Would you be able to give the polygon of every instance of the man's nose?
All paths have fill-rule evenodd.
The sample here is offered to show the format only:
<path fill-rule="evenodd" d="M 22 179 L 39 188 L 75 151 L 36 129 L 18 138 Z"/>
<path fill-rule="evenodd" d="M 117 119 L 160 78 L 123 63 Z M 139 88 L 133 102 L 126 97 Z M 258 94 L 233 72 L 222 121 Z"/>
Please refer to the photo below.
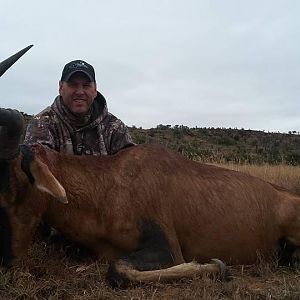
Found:
<path fill-rule="evenodd" d="M 76 93 L 79 94 L 83 94 L 84 93 L 84 89 L 83 85 L 77 85 L 76 89 Z"/>

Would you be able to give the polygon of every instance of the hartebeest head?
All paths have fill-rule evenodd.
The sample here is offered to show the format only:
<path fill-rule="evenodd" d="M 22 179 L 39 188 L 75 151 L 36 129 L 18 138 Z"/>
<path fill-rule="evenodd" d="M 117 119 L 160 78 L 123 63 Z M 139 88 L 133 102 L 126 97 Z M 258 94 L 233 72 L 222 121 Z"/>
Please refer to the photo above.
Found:
<path fill-rule="evenodd" d="M 0 263 L 7 266 L 11 264 L 13 258 L 17 258 L 23 254 L 27 248 L 35 230 L 41 220 L 43 212 L 45 211 L 47 203 L 54 197 L 64 203 L 68 203 L 65 190 L 49 170 L 47 165 L 40 160 L 28 146 L 20 146 L 19 144 L 24 128 L 23 116 L 17 111 L 9 109 L 0 109 Z"/>
<path fill-rule="evenodd" d="M 0 262 L 4 265 L 10 265 L 13 258 L 21 256 L 27 248 L 35 230 L 41 220 L 43 213 L 50 198 L 55 198 L 67 204 L 67 197 L 64 189 L 50 171 L 47 165 L 40 160 L 28 146 L 20 146 L 19 143 L 24 127 L 23 117 L 18 111 L 7 109 L 0 109 Z"/>
<path fill-rule="evenodd" d="M 11 264 L 13 259 L 20 256 L 26 250 L 35 229 L 41 219 L 44 210 L 37 206 L 43 205 L 43 197 L 47 198 L 47 194 L 59 199 L 62 203 L 67 203 L 65 190 L 49 170 L 47 166 L 37 157 L 33 153 L 28 146 L 21 146 L 19 145 L 24 129 L 24 120 L 22 114 L 15 110 L 0 108 L 0 264 L 7 266 Z M 26 52 L 33 46 L 29 46 L 0 63 L 0 76 L 22 56 Z M 41 191 L 48 193 L 41 193 Z"/>

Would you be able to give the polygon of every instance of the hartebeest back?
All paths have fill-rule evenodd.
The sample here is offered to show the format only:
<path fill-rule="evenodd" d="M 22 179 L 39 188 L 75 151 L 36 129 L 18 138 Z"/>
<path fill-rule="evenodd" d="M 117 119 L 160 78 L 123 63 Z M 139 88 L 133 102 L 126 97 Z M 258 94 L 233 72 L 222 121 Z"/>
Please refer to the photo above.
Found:
<path fill-rule="evenodd" d="M 3 262 L 8 264 L 13 257 L 18 257 L 25 251 L 36 228 L 42 219 L 46 220 L 55 228 L 75 241 L 88 247 L 101 259 L 108 259 L 111 263 L 107 276 L 111 285 L 118 285 L 128 281 L 146 281 L 179 278 L 204 273 L 213 273 L 226 272 L 221 260 L 229 264 L 249 264 L 257 262 L 257 255 L 271 257 L 283 244 L 287 245 L 281 253 L 288 262 L 292 257 L 292 251 L 300 245 L 300 198 L 284 189 L 245 174 L 192 161 L 161 146 L 140 145 L 125 149 L 115 155 L 104 157 L 63 155 L 39 145 L 30 147 L 22 145 L 20 154 L 14 158 L 9 155 L 5 158 L 1 155 L 0 210 L 0 253 Z M 1 112 L 4 116 L 7 112 L 3 109 L 0 113 L 0 125 L 8 125 L 1 122 Z M 10 126 L 15 123 L 15 115 L 11 119 Z M 11 149 L 11 153 L 17 153 L 16 149 Z"/>

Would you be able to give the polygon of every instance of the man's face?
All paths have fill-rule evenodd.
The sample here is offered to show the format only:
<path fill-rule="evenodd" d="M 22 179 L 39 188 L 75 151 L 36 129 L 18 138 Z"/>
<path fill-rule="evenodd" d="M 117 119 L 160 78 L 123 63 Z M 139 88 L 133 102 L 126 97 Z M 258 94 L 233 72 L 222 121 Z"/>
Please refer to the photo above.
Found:
<path fill-rule="evenodd" d="M 97 94 L 97 88 L 95 82 L 91 82 L 85 74 L 81 72 L 75 72 L 70 78 L 68 82 L 60 81 L 59 84 L 59 94 L 61 95 L 63 102 L 69 109 L 73 113 L 79 115 L 83 115 L 87 113 L 93 102 Z"/>

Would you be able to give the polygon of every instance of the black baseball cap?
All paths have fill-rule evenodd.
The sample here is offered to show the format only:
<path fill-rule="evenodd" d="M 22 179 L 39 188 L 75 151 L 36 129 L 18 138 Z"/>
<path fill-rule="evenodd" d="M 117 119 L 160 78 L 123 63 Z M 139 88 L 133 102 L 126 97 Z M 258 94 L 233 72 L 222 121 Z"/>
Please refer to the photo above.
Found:
<path fill-rule="evenodd" d="M 91 82 L 96 82 L 95 77 L 95 72 L 93 66 L 82 60 L 75 60 L 66 64 L 62 72 L 61 81 L 63 81 L 67 82 L 74 73 L 79 72 L 83 72 L 89 78 Z"/>

